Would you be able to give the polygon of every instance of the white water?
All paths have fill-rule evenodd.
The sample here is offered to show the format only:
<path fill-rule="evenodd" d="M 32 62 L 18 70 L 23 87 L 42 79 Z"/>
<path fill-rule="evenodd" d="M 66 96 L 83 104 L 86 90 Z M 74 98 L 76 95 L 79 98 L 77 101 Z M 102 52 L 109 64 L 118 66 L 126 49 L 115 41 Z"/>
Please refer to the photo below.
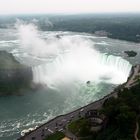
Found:
<path fill-rule="evenodd" d="M 46 39 L 41 38 L 39 32 L 35 26 L 31 24 L 26 24 L 18 26 L 21 44 L 22 49 L 29 54 L 43 59 L 43 61 L 37 66 L 33 67 L 34 82 L 43 84 L 53 88 L 59 89 L 61 87 L 65 87 L 73 85 L 76 83 L 85 83 L 89 81 L 97 83 L 103 82 L 113 84 L 121 84 L 126 82 L 128 76 L 131 69 L 131 64 L 127 61 L 122 58 L 111 55 L 102 54 L 94 48 L 94 42 L 88 39 L 81 36 L 72 35 L 68 34 L 59 37 L 54 33 L 48 34 Z"/>
<path fill-rule="evenodd" d="M 84 54 L 77 54 L 80 50 L 77 52 L 70 52 L 65 54 L 61 54 L 57 59 L 50 63 L 44 64 L 42 64 L 38 66 L 33 68 L 34 78 L 34 82 L 39 83 L 45 84 L 52 87 L 52 86 L 56 87 L 62 85 L 69 85 L 69 86 L 75 82 L 80 82 L 85 83 L 88 81 L 93 81 L 99 83 L 99 82 L 103 82 L 115 84 L 121 84 L 125 82 L 126 82 L 128 76 L 131 69 L 131 67 L 130 63 L 120 57 L 116 57 L 111 55 L 110 56 L 104 55 L 106 54 L 98 55 L 93 53 L 91 49 L 91 54 L 87 55 L 85 51 Z"/>

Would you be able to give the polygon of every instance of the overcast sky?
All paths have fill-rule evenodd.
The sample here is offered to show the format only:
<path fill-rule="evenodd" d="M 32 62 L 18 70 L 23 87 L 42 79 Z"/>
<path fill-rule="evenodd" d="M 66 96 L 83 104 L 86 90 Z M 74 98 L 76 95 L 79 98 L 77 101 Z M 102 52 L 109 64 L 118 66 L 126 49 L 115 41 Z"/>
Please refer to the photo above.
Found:
<path fill-rule="evenodd" d="M 0 0 L 0 14 L 15 14 L 26 13 L 24 14 L 31 13 L 61 13 L 65 14 L 70 13 L 88 13 L 107 12 L 140 12 L 140 0 Z"/>

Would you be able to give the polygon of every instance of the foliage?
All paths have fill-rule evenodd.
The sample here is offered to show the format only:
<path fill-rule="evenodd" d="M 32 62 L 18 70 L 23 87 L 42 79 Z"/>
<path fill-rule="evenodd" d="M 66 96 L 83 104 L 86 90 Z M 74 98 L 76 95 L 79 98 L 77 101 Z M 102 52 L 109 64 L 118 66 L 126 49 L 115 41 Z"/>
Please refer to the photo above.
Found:
<path fill-rule="evenodd" d="M 69 124 L 68 129 L 74 134 L 78 136 L 88 136 L 90 133 L 90 125 L 88 120 L 83 118 L 80 119 L 75 121 L 74 121 Z"/>
<path fill-rule="evenodd" d="M 41 15 L 32 15 L 28 16 L 24 15 L 16 17 L 17 16 L 1 17 L 0 18 L 0 28 L 6 28 L 10 26 L 14 26 L 15 23 L 17 18 L 19 18 L 22 20 L 27 21 L 27 23 L 32 21 L 34 18 L 38 20 L 38 24 L 39 28 L 45 31 L 45 30 L 61 31 L 66 31 L 83 32 L 94 33 L 97 31 L 105 31 L 109 33 L 108 36 L 109 37 L 111 38 L 124 40 L 136 42 L 140 42 L 140 15 L 138 14 L 89 14 L 83 15 L 85 14 L 81 15 L 46 15 L 48 16 L 44 15 L 40 16 Z M 48 17 L 51 24 L 49 27 L 47 23 L 46 25 L 46 20 L 48 20 Z"/>
<path fill-rule="evenodd" d="M 133 87 L 130 89 L 125 89 L 119 93 L 118 98 L 111 98 L 106 101 L 101 112 L 103 112 L 108 118 L 108 122 L 106 128 L 104 129 L 96 135 L 96 139 L 94 140 L 103 140 L 101 139 L 108 140 L 130 140 L 134 139 L 135 124 L 137 119 L 135 119 L 139 116 L 140 110 L 140 92 L 139 94 L 140 89 L 140 85 L 136 85 L 138 86 Z"/>
<path fill-rule="evenodd" d="M 65 137 L 64 133 L 60 132 L 57 132 L 53 134 L 44 139 L 45 140 L 60 140 Z"/>
<path fill-rule="evenodd" d="M 112 15 L 106 14 L 100 15 L 88 14 L 90 15 L 84 15 L 66 16 L 62 16 L 54 17 L 50 18 L 53 23 L 54 27 L 49 30 L 61 30 L 70 31 L 85 32 L 94 33 L 97 31 L 105 31 L 109 33 L 107 36 L 111 38 L 124 40 L 136 42 L 140 42 L 140 20 L 139 15 L 122 15 L 124 14 L 118 15 Z M 60 18 L 62 20 L 57 20 Z M 43 25 L 42 28 L 43 29 L 44 29 Z"/>
<path fill-rule="evenodd" d="M 129 89 L 124 88 L 124 90 L 123 91 L 119 91 L 118 96 L 118 98 L 113 98 L 113 97 L 106 100 L 104 104 L 102 110 L 101 108 L 100 113 L 102 113 L 106 115 L 107 119 L 106 118 L 107 122 L 105 126 L 104 126 L 102 130 L 96 133 L 92 134 L 92 138 L 90 138 L 86 137 L 90 135 L 91 137 L 90 129 L 90 125 L 87 119 L 81 119 L 77 121 L 72 122 L 68 127 L 70 131 L 79 136 L 85 136 L 85 140 L 91 140 L 89 139 L 96 140 L 130 140 L 134 139 L 134 134 L 136 126 L 136 121 L 138 121 L 140 125 L 140 122 L 140 97 L 140 84 L 139 84 Z M 140 137 L 140 132 L 139 130 L 138 136 Z"/>

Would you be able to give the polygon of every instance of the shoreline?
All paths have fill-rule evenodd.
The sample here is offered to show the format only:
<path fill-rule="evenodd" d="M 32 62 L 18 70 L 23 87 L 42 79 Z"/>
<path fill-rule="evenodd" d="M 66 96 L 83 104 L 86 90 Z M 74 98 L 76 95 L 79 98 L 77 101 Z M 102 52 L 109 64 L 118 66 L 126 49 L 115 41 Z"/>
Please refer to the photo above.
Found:
<path fill-rule="evenodd" d="M 63 129 L 69 122 L 69 121 L 76 120 L 80 112 L 81 117 L 82 116 L 85 116 L 85 113 L 90 110 L 97 110 L 101 108 L 104 103 L 108 98 L 113 97 L 117 98 L 118 92 L 118 90 L 123 90 L 123 88 L 129 88 L 135 85 L 130 82 L 134 80 L 131 78 L 133 78 L 139 74 L 140 70 L 140 65 L 134 65 L 136 66 L 132 66 L 129 77 L 128 77 L 126 82 L 123 84 L 119 85 L 109 94 L 98 100 L 88 104 L 88 105 L 81 107 L 75 110 L 65 114 L 57 116 L 56 117 L 41 125 L 32 131 L 29 132 L 17 139 L 18 140 L 42 140 L 47 136 L 53 133 L 54 132 L 59 131 L 55 129 L 56 127 L 56 123 L 62 122 L 64 123 L 63 125 L 59 127 L 59 129 Z M 52 130 L 46 132 L 46 135 L 42 136 L 42 131 L 46 130 L 47 127 L 47 130 Z M 66 120 L 66 122 L 63 122 L 63 120 Z"/>

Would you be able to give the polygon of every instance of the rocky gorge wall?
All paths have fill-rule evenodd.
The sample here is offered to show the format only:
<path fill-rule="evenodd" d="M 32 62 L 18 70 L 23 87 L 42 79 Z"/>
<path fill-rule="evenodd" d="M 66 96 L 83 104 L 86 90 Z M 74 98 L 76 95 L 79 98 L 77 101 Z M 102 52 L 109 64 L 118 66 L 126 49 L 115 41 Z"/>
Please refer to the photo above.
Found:
<path fill-rule="evenodd" d="M 18 94 L 17 91 L 18 93 L 21 89 L 30 88 L 32 82 L 33 76 L 31 67 L 29 67 L 19 63 L 13 56 L 12 54 L 8 53 L 5 51 L 0 51 L 0 95 L 11 94 Z"/>

